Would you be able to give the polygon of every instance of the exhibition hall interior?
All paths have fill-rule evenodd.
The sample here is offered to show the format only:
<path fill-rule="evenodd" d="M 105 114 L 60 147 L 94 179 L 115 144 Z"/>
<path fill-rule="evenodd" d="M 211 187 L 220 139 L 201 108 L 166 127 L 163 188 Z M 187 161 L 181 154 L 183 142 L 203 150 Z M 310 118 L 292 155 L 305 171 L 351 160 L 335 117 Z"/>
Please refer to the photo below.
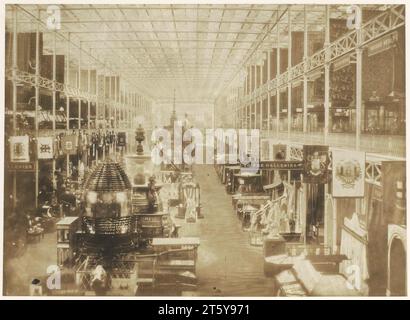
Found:
<path fill-rule="evenodd" d="M 5 64 L 4 83 L 3 294 L 7 296 L 69 296 L 288 297 L 330 297 L 407 296 L 405 44 L 405 5 L 396 4 L 163 4 L 32 4 L 5 4 Z"/>

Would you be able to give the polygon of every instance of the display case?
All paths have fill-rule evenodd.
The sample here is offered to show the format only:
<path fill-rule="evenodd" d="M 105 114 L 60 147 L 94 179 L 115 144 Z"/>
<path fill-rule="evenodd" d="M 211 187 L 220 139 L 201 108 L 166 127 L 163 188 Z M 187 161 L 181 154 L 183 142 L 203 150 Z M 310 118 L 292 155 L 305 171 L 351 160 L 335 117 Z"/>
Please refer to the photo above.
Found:
<path fill-rule="evenodd" d="M 162 203 L 160 200 L 158 193 L 162 186 L 163 185 L 154 185 L 150 193 L 148 186 L 145 184 L 141 185 L 135 185 L 132 187 L 131 204 L 131 209 L 133 214 L 147 213 L 151 213 L 162 210 Z M 148 197 L 148 194 L 152 194 L 151 201 Z"/>
<path fill-rule="evenodd" d="M 180 194 L 179 198 L 181 199 L 181 203 L 183 208 L 184 215 L 183 217 L 179 216 L 181 218 L 187 217 L 187 222 L 196 222 L 197 218 L 201 217 L 200 212 L 200 188 L 199 183 L 190 182 L 182 183 L 179 190 Z"/>
<path fill-rule="evenodd" d="M 235 182 L 235 175 L 239 173 L 241 167 L 238 165 L 229 165 L 224 167 L 224 182 L 226 190 L 228 194 L 234 194 L 236 191 L 238 186 Z"/>
<path fill-rule="evenodd" d="M 238 174 L 234 175 L 237 187 L 237 191 L 232 197 L 232 203 L 234 207 L 235 212 L 239 219 L 243 220 L 245 212 L 251 211 L 253 210 L 247 210 L 253 207 L 258 208 L 271 198 L 264 191 L 261 183 L 261 179 L 262 175 L 259 173 L 255 173 L 243 172 Z"/>
<path fill-rule="evenodd" d="M 64 265 L 73 259 L 76 245 L 76 239 L 75 235 L 79 227 L 79 223 L 80 219 L 77 217 L 66 217 L 58 221 L 56 225 L 57 229 L 57 263 L 59 267 Z"/>
<path fill-rule="evenodd" d="M 331 127 L 331 132 L 336 133 L 351 133 L 355 132 L 355 125 L 356 127 L 355 119 L 356 113 L 354 107 L 348 106 L 346 107 L 333 107 L 330 109 L 331 121 L 332 126 Z"/>
<path fill-rule="evenodd" d="M 240 172 L 241 173 L 234 174 L 234 180 L 235 188 L 238 194 L 247 195 L 262 193 L 263 193 L 263 189 L 261 183 L 261 175 L 260 173 L 256 173 Z"/>
<path fill-rule="evenodd" d="M 316 104 L 312 104 L 308 105 L 307 114 L 307 131 L 310 132 L 319 132 L 323 130 L 324 126 L 324 107 L 323 103 L 318 103 Z"/>
<path fill-rule="evenodd" d="M 288 124 L 287 108 L 282 107 L 279 114 L 279 131 L 282 132 L 286 132 L 288 129 Z"/>
<path fill-rule="evenodd" d="M 381 100 L 369 101 L 371 100 L 365 102 L 365 121 L 364 132 L 372 134 L 380 134 L 403 135 L 405 134 L 405 104 L 403 98 L 399 97 L 395 99 L 388 97 Z"/>
<path fill-rule="evenodd" d="M 292 131 L 303 131 L 303 108 L 301 107 L 296 107 L 292 112 L 292 121 L 291 128 L 292 126 Z"/>
<path fill-rule="evenodd" d="M 147 214 L 143 213 L 136 215 L 138 229 L 138 233 L 139 239 L 142 243 L 150 244 L 153 238 L 164 238 L 169 237 L 171 232 L 172 226 L 172 222 L 168 213 L 160 212 L 151 214 Z"/>

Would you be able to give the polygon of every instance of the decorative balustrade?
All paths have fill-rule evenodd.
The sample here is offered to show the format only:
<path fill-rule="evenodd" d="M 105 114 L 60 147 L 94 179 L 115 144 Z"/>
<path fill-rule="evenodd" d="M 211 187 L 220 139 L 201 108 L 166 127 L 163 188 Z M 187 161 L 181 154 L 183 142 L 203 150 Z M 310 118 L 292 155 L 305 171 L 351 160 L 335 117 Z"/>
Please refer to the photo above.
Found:
<path fill-rule="evenodd" d="M 92 102 L 96 102 L 105 99 L 103 99 L 95 94 L 80 90 L 80 89 L 64 84 L 27 72 L 11 68 L 6 69 L 6 77 L 10 80 L 25 84 L 34 87 L 38 85 L 39 87 L 47 90 L 60 92 L 73 99 L 79 99 Z M 123 106 L 123 103 L 112 101 L 110 102 L 114 107 L 119 107 Z M 38 77 L 38 83 L 36 82 Z"/>
<path fill-rule="evenodd" d="M 361 26 L 360 31 L 362 35 L 360 44 L 357 36 L 358 33 L 356 29 L 353 30 L 329 44 L 329 46 L 313 54 L 303 61 L 281 74 L 275 79 L 269 81 L 269 85 L 261 87 L 249 94 L 248 96 L 252 97 L 250 101 L 256 100 L 259 96 L 268 94 L 269 92 L 285 86 L 290 82 L 318 68 L 324 67 L 325 63 L 329 63 L 349 53 L 352 53 L 355 49 L 372 41 L 404 25 L 405 23 L 405 9 L 404 5 L 393 5 L 387 10 Z M 246 96 L 240 102 L 247 104 L 249 101 Z"/>
<path fill-rule="evenodd" d="M 363 25 L 361 29 L 362 37 L 362 43 L 365 44 L 389 32 L 402 26 L 404 26 L 405 22 L 405 5 L 395 5 L 385 12 L 371 20 Z"/>
<path fill-rule="evenodd" d="M 329 45 L 329 61 L 335 60 L 335 59 L 339 58 L 347 53 L 352 51 L 357 48 L 359 44 L 358 41 L 357 34 L 356 30 L 355 30 L 348 33 L 342 37 L 333 42 Z"/>
<path fill-rule="evenodd" d="M 263 130 L 261 133 L 261 138 L 272 138 L 281 141 L 288 141 L 293 143 L 306 144 L 328 144 L 330 147 L 343 148 L 354 150 L 356 146 L 356 135 L 353 133 L 330 133 L 329 132 L 326 143 L 324 133 L 320 132 L 310 132 L 306 133 L 300 132 L 292 132 L 289 134 L 286 132 L 279 132 L 278 134 L 274 131 Z M 405 157 L 406 149 L 406 141 L 405 136 L 389 135 L 379 135 L 361 134 L 360 141 L 360 150 L 370 153 L 382 154 L 382 155 L 398 157 Z"/>

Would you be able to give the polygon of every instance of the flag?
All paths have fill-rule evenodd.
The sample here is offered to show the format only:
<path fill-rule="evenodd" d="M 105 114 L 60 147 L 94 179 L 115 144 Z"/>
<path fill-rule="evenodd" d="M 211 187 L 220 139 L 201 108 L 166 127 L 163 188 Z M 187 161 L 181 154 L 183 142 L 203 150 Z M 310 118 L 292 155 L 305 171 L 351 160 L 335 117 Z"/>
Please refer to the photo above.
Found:
<path fill-rule="evenodd" d="M 29 162 L 30 158 L 29 157 L 29 136 L 25 135 L 27 136 L 14 136 L 10 137 L 10 158 L 11 162 Z"/>
<path fill-rule="evenodd" d="M 328 176 L 329 156 L 328 154 L 329 150 L 329 146 L 317 145 L 303 145 L 303 157 L 304 167 L 303 178 L 303 182 L 306 183 L 324 184 L 328 182 Z"/>
<path fill-rule="evenodd" d="M 365 153 L 357 151 L 334 150 L 332 153 L 332 193 L 333 197 L 364 197 L 365 173 Z"/>
<path fill-rule="evenodd" d="M 70 155 L 76 155 L 77 153 L 77 136 L 75 135 L 67 135 L 63 137 L 62 138 L 62 148 L 64 153 Z"/>
<path fill-rule="evenodd" d="M 38 159 L 52 159 L 53 157 L 53 148 L 54 146 L 52 137 L 38 137 L 37 140 L 37 153 Z"/>

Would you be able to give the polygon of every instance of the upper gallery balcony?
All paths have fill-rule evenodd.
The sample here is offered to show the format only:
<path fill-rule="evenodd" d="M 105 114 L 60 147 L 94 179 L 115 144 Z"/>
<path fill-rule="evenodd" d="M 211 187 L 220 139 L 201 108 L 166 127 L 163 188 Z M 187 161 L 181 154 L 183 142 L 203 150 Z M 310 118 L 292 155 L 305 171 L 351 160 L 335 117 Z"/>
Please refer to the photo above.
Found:
<path fill-rule="evenodd" d="M 277 133 L 274 131 L 269 133 L 267 130 L 261 130 L 261 138 L 273 138 L 281 141 L 285 141 L 302 144 L 325 144 L 334 147 L 348 149 L 356 149 L 356 133 L 328 133 L 326 142 L 324 132 L 309 132 L 305 133 L 301 132 L 281 132 Z M 360 136 L 360 142 L 359 147 L 361 151 L 380 154 L 397 157 L 405 157 L 406 149 L 406 141 L 405 136 L 399 135 L 375 134 L 368 134 L 362 133 Z"/>

